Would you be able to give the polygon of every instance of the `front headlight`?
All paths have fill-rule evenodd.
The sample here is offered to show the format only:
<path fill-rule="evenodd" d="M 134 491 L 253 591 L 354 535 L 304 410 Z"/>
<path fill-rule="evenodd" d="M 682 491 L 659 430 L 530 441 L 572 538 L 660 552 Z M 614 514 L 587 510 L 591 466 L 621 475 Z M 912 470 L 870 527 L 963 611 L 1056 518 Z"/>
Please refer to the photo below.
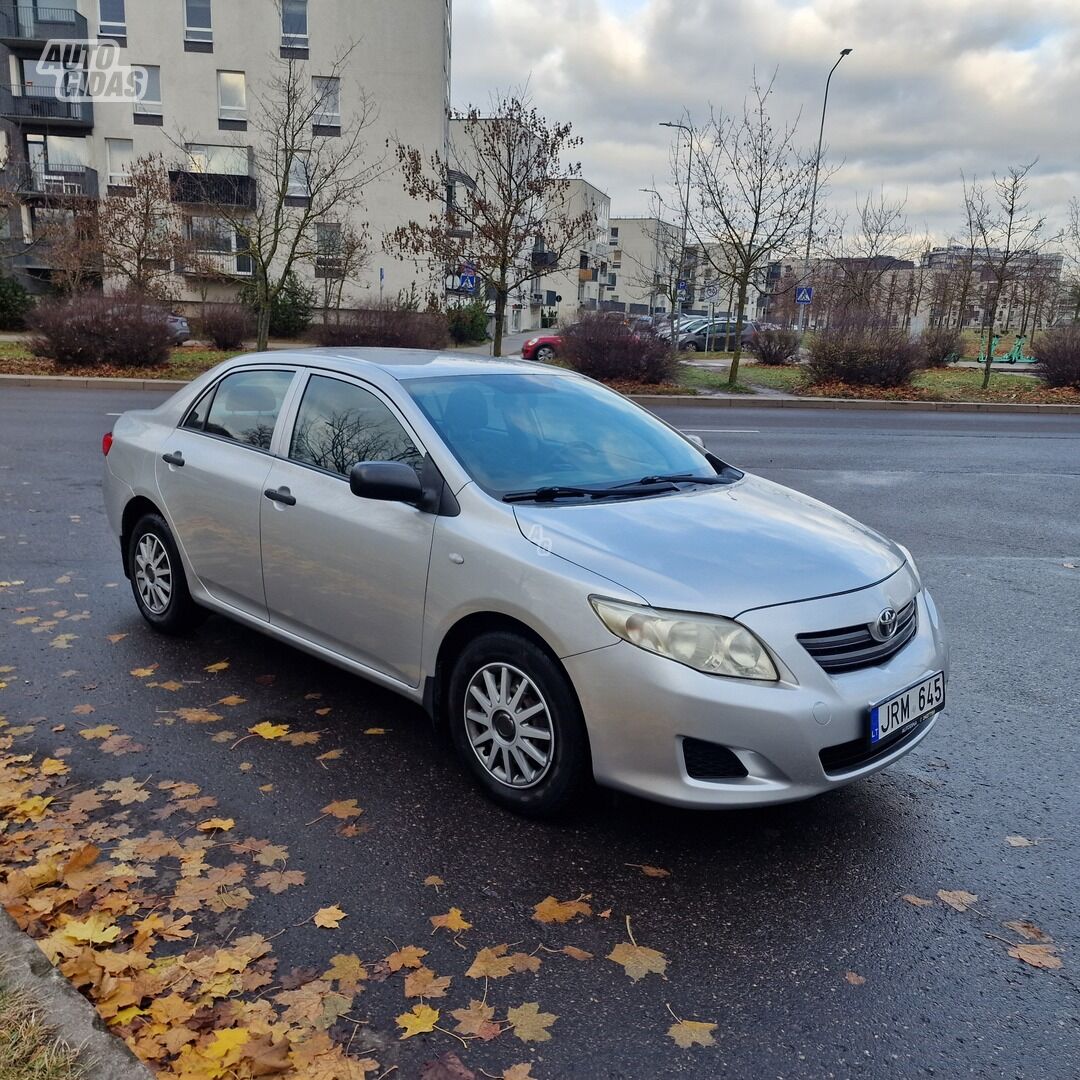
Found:
<path fill-rule="evenodd" d="M 754 634 L 738 623 L 722 617 L 661 610 L 590 596 L 590 603 L 607 628 L 615 635 L 640 648 L 674 660 L 704 673 L 765 681 L 778 681 L 779 675 L 765 647 Z"/>
<path fill-rule="evenodd" d="M 532 347 L 538 343 L 538 338 L 533 338 L 526 341 L 526 347 Z"/>

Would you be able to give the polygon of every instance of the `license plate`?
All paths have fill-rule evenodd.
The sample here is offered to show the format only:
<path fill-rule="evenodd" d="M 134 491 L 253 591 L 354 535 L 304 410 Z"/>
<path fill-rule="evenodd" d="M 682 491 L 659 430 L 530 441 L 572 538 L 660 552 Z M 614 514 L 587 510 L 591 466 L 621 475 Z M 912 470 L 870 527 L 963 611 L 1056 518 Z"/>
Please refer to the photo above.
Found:
<path fill-rule="evenodd" d="M 943 673 L 938 673 L 875 706 L 870 711 L 870 743 L 876 744 L 897 734 L 909 725 L 941 709 L 945 698 L 945 679 Z"/>

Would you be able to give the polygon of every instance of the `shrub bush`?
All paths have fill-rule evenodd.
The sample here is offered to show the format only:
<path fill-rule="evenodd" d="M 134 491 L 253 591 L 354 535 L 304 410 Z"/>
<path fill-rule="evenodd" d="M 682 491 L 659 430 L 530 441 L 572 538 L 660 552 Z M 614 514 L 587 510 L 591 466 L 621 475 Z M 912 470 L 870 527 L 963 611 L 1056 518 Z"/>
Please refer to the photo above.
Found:
<path fill-rule="evenodd" d="M 335 313 L 329 320 L 312 328 L 312 335 L 318 344 L 327 347 L 383 347 L 437 349 L 445 347 L 448 340 L 448 318 L 442 313 L 401 310 L 392 306 Z"/>
<path fill-rule="evenodd" d="M 197 321 L 201 337 L 208 339 L 219 350 L 237 350 L 243 348 L 246 341 L 254 338 L 256 331 L 255 318 L 250 309 L 239 303 L 205 303 Z"/>
<path fill-rule="evenodd" d="M 561 356 L 574 370 L 593 378 L 609 381 L 616 380 L 653 384 L 665 382 L 673 377 L 676 361 L 672 355 L 670 343 L 651 330 L 627 326 L 620 317 L 604 313 L 589 313 L 563 331 Z"/>
<path fill-rule="evenodd" d="M 760 363 L 773 366 L 789 365 L 797 356 L 800 344 L 800 336 L 796 331 L 781 329 L 777 330 L 758 330 L 752 334 L 746 350 Z"/>
<path fill-rule="evenodd" d="M 926 367 L 936 368 L 957 362 L 961 357 L 963 349 L 962 331 L 955 327 L 938 326 L 925 328 L 920 337 L 920 344 L 923 350 Z"/>
<path fill-rule="evenodd" d="M 1039 362 L 1036 370 L 1047 387 L 1080 389 L 1080 324 L 1074 323 L 1042 331 L 1031 349 Z"/>
<path fill-rule="evenodd" d="M 457 344 L 479 343 L 487 340 L 488 315 L 486 301 L 474 300 L 467 304 L 449 307 L 447 311 L 449 337 Z"/>
<path fill-rule="evenodd" d="M 290 339 L 301 339 L 311 325 L 318 298 L 314 289 L 305 285 L 294 273 L 289 273 L 281 291 L 271 305 L 269 336 Z M 256 314 L 255 289 L 253 284 L 249 284 L 241 291 L 240 300 Z"/>
<path fill-rule="evenodd" d="M 18 330 L 24 328 L 26 317 L 33 307 L 33 298 L 17 279 L 6 276 L 0 276 L 0 330 Z"/>
<path fill-rule="evenodd" d="M 35 355 L 51 358 L 61 368 L 100 366 L 131 368 L 160 366 L 168 361 L 173 340 L 165 319 L 166 310 L 152 300 L 134 295 L 103 296 L 97 293 L 78 293 L 67 298 L 43 300 L 37 304 L 26 321 L 35 334 L 29 346 Z"/>
<path fill-rule="evenodd" d="M 808 373 L 813 383 L 839 382 L 854 386 L 890 388 L 908 385 L 912 377 L 924 364 L 924 354 L 920 343 L 911 339 L 905 331 L 878 325 L 870 321 L 853 322 L 816 331 L 809 345 Z"/>

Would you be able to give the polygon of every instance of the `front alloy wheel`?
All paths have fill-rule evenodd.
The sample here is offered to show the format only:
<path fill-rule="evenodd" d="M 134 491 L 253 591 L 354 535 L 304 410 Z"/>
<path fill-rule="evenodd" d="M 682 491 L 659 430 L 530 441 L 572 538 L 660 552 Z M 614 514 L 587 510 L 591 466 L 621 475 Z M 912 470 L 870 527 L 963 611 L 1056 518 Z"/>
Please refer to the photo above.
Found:
<path fill-rule="evenodd" d="M 555 350 L 549 346 L 542 346 L 537 350 L 536 357 L 537 362 L 544 363 L 549 363 L 555 356 Z"/>
<path fill-rule="evenodd" d="M 563 813 L 577 801 L 591 783 L 592 771 L 587 733 L 576 694 L 559 662 L 538 643 L 512 631 L 490 631 L 474 638 L 456 659 L 449 673 L 445 715 L 458 755 L 490 798 L 517 812 L 534 816 L 549 816 Z"/>

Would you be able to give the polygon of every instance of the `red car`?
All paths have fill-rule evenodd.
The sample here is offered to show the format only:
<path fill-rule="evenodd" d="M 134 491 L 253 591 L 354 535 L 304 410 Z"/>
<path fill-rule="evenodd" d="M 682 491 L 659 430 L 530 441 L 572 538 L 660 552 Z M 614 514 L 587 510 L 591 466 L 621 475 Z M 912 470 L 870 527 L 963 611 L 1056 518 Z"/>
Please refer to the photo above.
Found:
<path fill-rule="evenodd" d="M 521 354 L 524 360 L 533 360 L 544 363 L 549 362 L 556 357 L 562 346 L 562 338 L 555 334 L 541 334 L 527 340 L 522 348 Z"/>

